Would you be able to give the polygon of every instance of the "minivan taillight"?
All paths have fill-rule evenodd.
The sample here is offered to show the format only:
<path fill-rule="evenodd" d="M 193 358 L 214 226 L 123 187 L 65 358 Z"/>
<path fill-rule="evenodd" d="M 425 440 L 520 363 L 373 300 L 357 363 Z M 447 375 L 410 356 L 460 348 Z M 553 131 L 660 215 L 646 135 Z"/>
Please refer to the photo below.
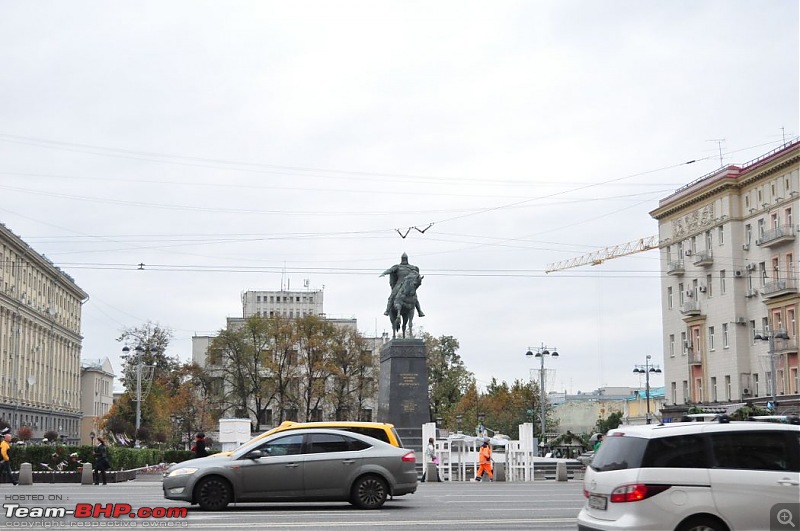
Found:
<path fill-rule="evenodd" d="M 613 490 L 609 499 L 613 503 L 618 503 L 633 502 L 643 500 L 653 496 L 670 488 L 669 485 L 630 484 L 621 486 Z"/>
<path fill-rule="evenodd" d="M 416 461 L 415 454 L 412 450 L 402 457 L 402 461 L 407 462 L 414 462 Z"/>

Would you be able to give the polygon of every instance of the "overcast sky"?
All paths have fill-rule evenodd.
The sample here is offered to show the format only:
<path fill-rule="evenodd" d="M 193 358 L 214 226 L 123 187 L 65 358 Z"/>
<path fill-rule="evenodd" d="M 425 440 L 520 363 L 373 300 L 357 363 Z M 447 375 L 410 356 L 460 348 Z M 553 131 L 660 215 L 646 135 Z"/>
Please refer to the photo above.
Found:
<path fill-rule="evenodd" d="M 798 2 L 793 0 L 653 1 L 257 1 L 1 1 L 0 8 L 0 221 L 69 274 L 90 296 L 82 314 L 83 359 L 110 358 L 119 374 L 120 330 L 153 321 L 175 331 L 169 354 L 189 360 L 192 334 L 215 334 L 230 316 L 242 316 L 240 294 L 246 290 L 324 288 L 326 314 L 357 318 L 360 330 L 371 337 L 390 329 L 384 310 L 390 287 L 379 274 L 406 253 L 426 277 L 418 295 L 426 315 L 414 324 L 435 336 L 455 336 L 464 362 L 480 381 L 528 379 L 538 364 L 524 355 L 530 346 L 556 347 L 561 357 L 545 361 L 552 373 L 547 390 L 588 391 L 604 385 L 639 386 L 633 365 L 663 360 L 658 252 L 652 250 L 591 267 L 544 274 L 547 264 L 657 233 L 657 223 L 647 214 L 675 189 L 726 164 L 745 163 L 798 135 Z"/>

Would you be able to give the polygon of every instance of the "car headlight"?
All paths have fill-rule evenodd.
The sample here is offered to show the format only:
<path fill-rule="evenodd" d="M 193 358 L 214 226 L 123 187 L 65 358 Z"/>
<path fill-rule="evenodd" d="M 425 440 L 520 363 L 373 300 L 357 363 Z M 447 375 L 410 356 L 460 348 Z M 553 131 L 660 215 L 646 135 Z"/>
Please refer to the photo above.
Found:
<path fill-rule="evenodd" d="M 183 468 L 178 468 L 168 473 L 166 477 L 173 477 L 185 475 L 189 475 L 197 472 L 198 468 L 194 467 L 181 467 Z"/>

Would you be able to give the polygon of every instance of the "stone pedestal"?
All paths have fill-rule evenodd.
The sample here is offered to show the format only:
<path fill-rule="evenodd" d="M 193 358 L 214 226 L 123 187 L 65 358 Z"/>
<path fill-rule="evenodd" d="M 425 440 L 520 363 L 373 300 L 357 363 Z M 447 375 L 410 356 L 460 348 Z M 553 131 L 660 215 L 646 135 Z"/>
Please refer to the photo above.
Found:
<path fill-rule="evenodd" d="M 425 342 L 420 339 L 393 339 L 382 346 L 380 354 L 380 375 L 378 393 L 378 408 L 377 421 L 393 424 L 397 430 L 405 447 L 413 449 L 421 455 L 424 447 L 422 439 L 422 425 L 430 421 Z"/>

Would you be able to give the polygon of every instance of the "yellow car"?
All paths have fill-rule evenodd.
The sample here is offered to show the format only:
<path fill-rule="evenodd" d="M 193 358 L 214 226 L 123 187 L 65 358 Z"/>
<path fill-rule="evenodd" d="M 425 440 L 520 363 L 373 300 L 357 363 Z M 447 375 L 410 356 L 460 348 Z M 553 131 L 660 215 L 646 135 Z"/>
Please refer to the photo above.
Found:
<path fill-rule="evenodd" d="M 369 436 L 387 443 L 399 448 L 403 448 L 402 442 L 393 424 L 374 422 L 352 421 L 330 421 L 306 422 L 284 421 L 280 425 L 257 436 L 244 444 L 249 445 L 259 440 L 276 433 L 291 430 L 303 428 L 319 428 L 332 429 L 353 432 Z M 219 457 L 232 455 L 233 451 L 215 453 L 208 457 Z"/>

